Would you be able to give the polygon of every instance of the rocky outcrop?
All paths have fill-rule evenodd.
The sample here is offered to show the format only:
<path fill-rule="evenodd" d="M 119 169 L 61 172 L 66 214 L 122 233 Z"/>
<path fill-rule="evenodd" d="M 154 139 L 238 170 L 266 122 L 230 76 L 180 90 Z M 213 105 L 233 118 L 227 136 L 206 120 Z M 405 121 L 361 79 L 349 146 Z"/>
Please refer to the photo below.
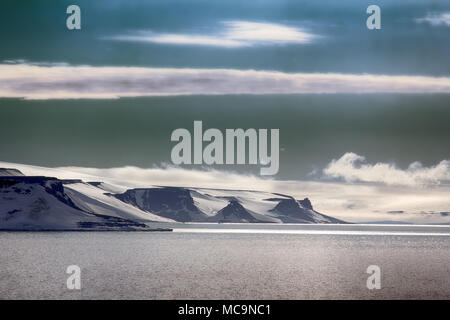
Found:
<path fill-rule="evenodd" d="M 194 201 L 188 189 L 173 187 L 164 187 L 160 188 L 148 188 L 130 189 L 123 193 L 112 195 L 115 197 L 126 203 L 132 204 L 142 210 L 167 218 L 180 222 L 203 221 L 208 217 L 194 205 Z"/>
<path fill-rule="evenodd" d="M 24 174 L 20 171 L 16 169 L 12 168 L 0 168 L 0 177 L 11 176 L 24 176 Z"/>
<path fill-rule="evenodd" d="M 150 229 L 147 225 L 130 220 L 121 218 L 98 214 L 84 210 L 75 204 L 71 197 L 65 192 L 64 185 L 64 180 L 49 177 L 15 176 L 4 176 L 0 178 L 0 230 L 11 230 L 44 231 L 61 230 L 82 231 L 86 230 L 95 231 L 145 231 Z"/>
<path fill-rule="evenodd" d="M 247 222 L 254 223 L 262 222 L 261 221 L 253 217 L 254 216 L 237 201 L 238 200 L 232 199 L 228 205 L 219 211 L 218 210 L 217 214 L 213 217 L 207 220 L 213 222 L 235 223 L 239 222 L 243 223 Z"/>

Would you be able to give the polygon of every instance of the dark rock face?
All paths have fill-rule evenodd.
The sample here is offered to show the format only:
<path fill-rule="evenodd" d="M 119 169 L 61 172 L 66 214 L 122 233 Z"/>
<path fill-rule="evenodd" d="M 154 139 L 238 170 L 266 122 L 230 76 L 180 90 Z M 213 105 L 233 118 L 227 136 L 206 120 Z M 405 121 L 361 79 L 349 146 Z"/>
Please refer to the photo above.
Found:
<path fill-rule="evenodd" d="M 67 185 L 79 183 L 83 183 L 84 182 L 80 179 L 62 179 L 64 180 L 59 180 L 63 183 L 61 184 Z"/>
<path fill-rule="evenodd" d="M 24 176 L 24 174 L 20 171 L 16 169 L 12 168 L 0 168 L 0 177 L 9 176 Z"/>
<path fill-rule="evenodd" d="M 256 223 L 261 221 L 256 219 L 236 200 L 231 200 L 227 206 L 217 212 L 216 216 L 210 219 L 219 222 L 249 222 Z"/>
<path fill-rule="evenodd" d="M 196 207 L 193 199 L 188 189 L 175 187 L 164 187 L 162 188 L 154 188 L 132 189 L 120 194 L 113 195 L 117 198 L 122 201 L 133 205 L 142 210 L 154 213 L 160 216 L 182 222 L 197 221 L 204 221 L 207 216 Z"/>
<path fill-rule="evenodd" d="M 49 177 L 31 176 L 15 176 L 13 177 L 0 177 L 0 188 L 12 187 L 12 190 L 17 193 L 26 194 L 30 193 L 30 188 L 34 185 L 38 185 L 43 187 L 47 193 L 55 197 L 62 202 L 67 205 L 73 208 L 79 210 L 83 211 L 76 206 L 70 198 L 66 195 L 64 190 L 63 181 L 56 178 Z M 25 187 L 16 187 L 14 186 L 21 183 L 25 184 Z"/>
<path fill-rule="evenodd" d="M 312 209 L 306 209 L 300 206 L 299 202 L 292 198 L 293 199 L 283 199 L 276 205 L 274 209 L 270 210 L 272 211 L 282 215 L 288 216 L 301 219 L 306 221 L 310 221 L 313 222 L 314 220 L 311 216 L 310 212 L 308 211 Z"/>
<path fill-rule="evenodd" d="M 293 198 L 289 199 L 281 199 L 277 205 L 271 211 L 279 214 L 279 217 L 283 222 L 294 223 L 347 223 L 343 221 L 320 213 L 315 211 L 309 199 L 307 198 L 298 201 Z"/>
<path fill-rule="evenodd" d="M 103 183 L 101 182 L 87 182 L 87 184 L 97 187 L 101 185 Z"/>
<path fill-rule="evenodd" d="M 300 200 L 298 201 L 300 205 L 304 208 L 308 209 L 313 210 L 312 204 L 311 203 L 309 199 L 307 198 L 302 199 L 304 200 Z"/>

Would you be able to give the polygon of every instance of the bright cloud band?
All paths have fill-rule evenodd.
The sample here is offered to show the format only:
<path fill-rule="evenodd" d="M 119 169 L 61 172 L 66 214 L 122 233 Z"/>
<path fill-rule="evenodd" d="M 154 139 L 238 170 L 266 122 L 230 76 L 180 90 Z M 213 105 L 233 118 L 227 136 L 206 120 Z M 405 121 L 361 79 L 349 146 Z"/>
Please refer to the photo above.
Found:
<path fill-rule="evenodd" d="M 122 41 L 143 42 L 162 44 L 177 45 L 212 46 L 233 48 L 264 45 L 301 44 L 309 43 L 316 36 L 301 29 L 273 23 L 267 23 L 243 21 L 222 21 L 223 30 L 216 34 L 184 34 L 160 33 L 149 31 L 140 31 L 130 35 L 121 35 L 104 38 L 106 39 Z"/>
<path fill-rule="evenodd" d="M 377 93 L 450 93 L 450 77 L 400 76 L 360 74 L 316 73 L 287 73 L 271 71 L 240 70 L 228 69 L 191 69 L 128 67 L 107 67 L 23 64 L 0 64 L 0 97 L 15 97 L 29 99 L 81 99 L 85 98 L 102 99 L 109 99 L 123 97 L 156 96 L 189 95 L 265 94 L 288 94 Z"/>
<path fill-rule="evenodd" d="M 450 180 L 450 160 L 443 160 L 436 165 L 429 167 L 425 167 L 419 162 L 414 162 L 406 169 L 401 169 L 390 163 L 381 163 L 371 164 L 365 163 L 365 157 L 350 152 L 345 154 L 339 159 L 331 161 L 327 167 L 322 171 L 326 177 L 342 179 L 347 182 L 359 182 L 378 183 L 388 185 L 407 185 L 411 186 L 424 185 L 449 184 Z"/>

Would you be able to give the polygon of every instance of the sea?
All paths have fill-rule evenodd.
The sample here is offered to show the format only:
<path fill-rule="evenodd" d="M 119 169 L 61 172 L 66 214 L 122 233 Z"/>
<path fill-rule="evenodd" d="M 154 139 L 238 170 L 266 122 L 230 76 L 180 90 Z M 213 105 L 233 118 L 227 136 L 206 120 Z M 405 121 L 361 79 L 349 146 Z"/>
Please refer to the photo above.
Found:
<path fill-rule="evenodd" d="M 224 224 L 182 224 L 164 225 L 173 228 L 173 232 L 0 232 L 0 299 L 450 299 L 450 226 L 372 225 Z M 68 266 L 77 266 L 79 270 L 80 290 L 73 287 L 73 270 Z"/>

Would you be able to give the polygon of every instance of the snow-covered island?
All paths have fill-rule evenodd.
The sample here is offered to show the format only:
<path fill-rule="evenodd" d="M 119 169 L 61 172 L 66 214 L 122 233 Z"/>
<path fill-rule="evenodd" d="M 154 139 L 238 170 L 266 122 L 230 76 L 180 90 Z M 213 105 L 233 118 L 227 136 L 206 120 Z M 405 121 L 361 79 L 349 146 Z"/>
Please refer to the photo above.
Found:
<path fill-rule="evenodd" d="M 71 231 L 171 231 L 166 228 L 157 229 L 151 228 L 146 224 L 153 222 L 175 223 L 180 222 L 247 223 L 345 223 L 345 222 L 315 211 L 309 199 L 297 200 L 290 196 L 281 194 L 256 191 L 151 186 L 147 188 L 131 188 L 100 181 L 84 181 L 80 179 L 62 179 L 45 176 L 26 176 L 20 171 L 14 168 L 0 168 L 0 230 Z"/>

